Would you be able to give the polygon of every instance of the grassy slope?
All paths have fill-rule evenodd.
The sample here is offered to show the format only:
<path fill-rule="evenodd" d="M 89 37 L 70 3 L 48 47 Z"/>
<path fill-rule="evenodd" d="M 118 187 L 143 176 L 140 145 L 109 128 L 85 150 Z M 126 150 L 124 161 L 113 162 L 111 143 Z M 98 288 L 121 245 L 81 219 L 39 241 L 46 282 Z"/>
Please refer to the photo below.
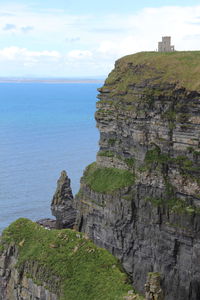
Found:
<path fill-rule="evenodd" d="M 117 68 L 110 73 L 108 78 L 105 83 L 105 85 L 115 84 L 115 82 L 119 80 L 123 72 L 125 77 L 123 79 L 124 85 L 135 82 L 137 83 L 146 79 L 148 79 L 156 84 L 161 84 L 167 82 L 172 83 L 176 83 L 180 87 L 184 87 L 189 90 L 194 90 L 200 92 L 200 51 L 184 51 L 178 52 L 167 53 L 151 52 L 142 52 L 135 54 L 126 56 L 118 60 L 116 64 Z M 127 64 L 132 64 L 132 66 L 136 66 L 136 70 L 131 70 Z"/>
<path fill-rule="evenodd" d="M 106 168 L 98 167 L 96 163 L 91 163 L 93 164 L 89 165 L 84 173 L 84 182 L 89 185 L 91 189 L 97 192 L 104 193 L 111 193 L 118 189 L 130 186 L 134 184 L 134 179 L 135 181 L 134 175 L 130 172 L 126 170 L 123 170 L 115 168 Z"/>
<path fill-rule="evenodd" d="M 25 262 L 33 262 L 38 264 L 37 270 L 44 269 L 43 278 L 47 283 L 47 288 L 51 289 L 51 281 L 53 285 L 56 277 L 60 279 L 58 282 L 58 290 L 62 290 L 60 299 L 71 300 L 113 300 L 122 299 L 132 288 L 125 273 L 123 273 L 117 260 L 107 251 L 96 246 L 81 233 L 70 230 L 47 230 L 33 222 L 26 219 L 19 219 L 8 227 L 3 233 L 0 250 L 2 252 L 2 244 L 5 248 L 9 244 L 14 242 L 19 248 L 18 268 L 23 267 Z M 43 281 L 39 270 L 38 274 L 34 275 L 29 272 L 28 276 L 32 277 L 38 284 Z M 143 299 L 139 297 L 135 299 Z"/>

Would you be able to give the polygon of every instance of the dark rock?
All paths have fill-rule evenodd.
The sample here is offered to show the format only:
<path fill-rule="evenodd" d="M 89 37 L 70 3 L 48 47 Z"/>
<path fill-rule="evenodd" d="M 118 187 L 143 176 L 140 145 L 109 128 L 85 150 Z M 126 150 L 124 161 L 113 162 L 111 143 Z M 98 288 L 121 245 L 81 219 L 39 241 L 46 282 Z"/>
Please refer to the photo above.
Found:
<path fill-rule="evenodd" d="M 56 220 L 48 218 L 44 219 L 41 219 L 35 222 L 38 224 L 48 229 L 56 229 L 57 225 L 56 224 Z"/>
<path fill-rule="evenodd" d="M 73 196 L 70 184 L 70 180 L 67 175 L 66 171 L 62 171 L 59 179 L 57 182 L 57 188 L 52 200 L 51 206 L 52 216 L 53 214 L 56 218 L 56 227 L 60 229 L 63 228 L 73 228 L 75 222 L 76 216 L 76 211 L 73 206 L 74 202 Z"/>

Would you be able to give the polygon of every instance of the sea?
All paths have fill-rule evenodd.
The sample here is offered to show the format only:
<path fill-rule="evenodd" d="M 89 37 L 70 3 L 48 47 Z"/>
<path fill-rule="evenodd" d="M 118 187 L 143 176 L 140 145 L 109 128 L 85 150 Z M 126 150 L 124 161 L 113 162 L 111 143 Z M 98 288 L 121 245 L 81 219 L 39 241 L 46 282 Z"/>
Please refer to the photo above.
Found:
<path fill-rule="evenodd" d="M 62 170 L 66 170 L 68 175 L 71 179 L 72 190 L 75 195 L 79 191 L 80 179 L 86 166 L 94 161 L 98 147 L 99 134 L 95 122 L 94 117 L 97 92 L 97 88 L 101 86 L 101 83 L 68 83 L 64 84 L 54 83 L 0 83 L 0 232 L 12 222 L 21 217 L 29 218 L 34 221 L 43 218 L 51 217 L 50 205 L 54 193 L 56 189 L 56 183 Z"/>

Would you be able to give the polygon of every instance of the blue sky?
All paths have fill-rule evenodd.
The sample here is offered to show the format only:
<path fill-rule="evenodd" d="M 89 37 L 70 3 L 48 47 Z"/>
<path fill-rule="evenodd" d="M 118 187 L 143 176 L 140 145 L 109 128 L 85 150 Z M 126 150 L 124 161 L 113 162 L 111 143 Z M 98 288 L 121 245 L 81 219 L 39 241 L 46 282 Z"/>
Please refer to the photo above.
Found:
<path fill-rule="evenodd" d="M 34 0 L 30 1 L 26 0 L 7 1 L 1 0 L 0 5 L 0 76 L 53 77 L 77 77 L 106 76 L 113 68 L 115 60 L 122 56 L 141 51 L 156 51 L 158 41 L 164 35 L 171 35 L 173 44 L 177 50 L 200 50 L 200 3 L 196 0 L 183 0 L 179 1 L 173 0 L 152 1 L 144 0 L 137 1 L 121 0 L 105 0 L 97 1 L 87 0 L 83 1 L 51 0 Z"/>

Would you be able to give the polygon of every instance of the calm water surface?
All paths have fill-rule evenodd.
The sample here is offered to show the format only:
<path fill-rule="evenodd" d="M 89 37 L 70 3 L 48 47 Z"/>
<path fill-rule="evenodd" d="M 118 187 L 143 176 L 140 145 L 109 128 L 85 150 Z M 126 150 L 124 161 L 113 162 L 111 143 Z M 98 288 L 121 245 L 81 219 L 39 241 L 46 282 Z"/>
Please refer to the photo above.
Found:
<path fill-rule="evenodd" d="M 26 217 L 34 220 L 46 217 L 51 217 L 50 208 L 50 203 L 56 187 L 56 182 L 60 174 L 61 170 L 65 169 L 72 180 L 72 184 L 73 192 L 76 193 L 79 188 L 79 180 L 86 165 L 94 161 L 97 149 L 99 136 L 95 124 L 94 116 L 97 91 L 99 84 L 50 84 L 30 83 L 22 84 L 9 83 L 7 84 L 0 84 L 0 231 L 13 221 L 20 217 Z"/>

